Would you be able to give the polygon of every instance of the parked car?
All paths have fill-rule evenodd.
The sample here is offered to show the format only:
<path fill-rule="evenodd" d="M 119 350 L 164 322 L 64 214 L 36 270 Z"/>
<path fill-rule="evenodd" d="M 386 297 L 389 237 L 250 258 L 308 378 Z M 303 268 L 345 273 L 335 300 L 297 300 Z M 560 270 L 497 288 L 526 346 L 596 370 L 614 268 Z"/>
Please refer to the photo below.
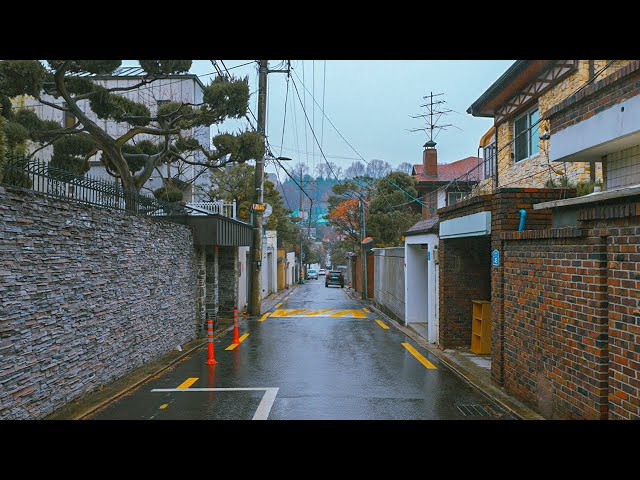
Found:
<path fill-rule="evenodd" d="M 342 288 L 344 288 L 344 275 L 342 271 L 335 271 L 331 270 L 333 271 L 329 271 L 325 278 L 325 287 L 329 287 L 329 285 L 338 285 Z"/>
<path fill-rule="evenodd" d="M 318 275 L 326 275 L 326 270 L 322 268 L 318 270 Z"/>
<path fill-rule="evenodd" d="M 317 270 L 313 269 L 308 269 L 307 272 L 307 278 L 310 279 L 318 279 L 318 274 Z"/>

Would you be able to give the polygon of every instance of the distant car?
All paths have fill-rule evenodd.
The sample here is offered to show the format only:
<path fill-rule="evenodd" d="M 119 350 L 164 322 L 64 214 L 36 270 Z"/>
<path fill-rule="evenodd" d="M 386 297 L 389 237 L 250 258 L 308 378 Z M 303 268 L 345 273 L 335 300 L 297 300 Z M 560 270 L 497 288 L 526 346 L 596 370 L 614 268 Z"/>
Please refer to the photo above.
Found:
<path fill-rule="evenodd" d="M 329 287 L 329 285 L 338 285 L 342 288 L 344 288 L 344 275 L 342 271 L 336 271 L 332 270 L 327 273 L 325 280 L 325 287 Z"/>
<path fill-rule="evenodd" d="M 318 275 L 326 275 L 326 270 L 322 268 L 318 270 Z"/>
<path fill-rule="evenodd" d="M 308 269 L 307 272 L 307 278 L 310 279 L 318 279 L 318 272 L 314 269 Z"/>

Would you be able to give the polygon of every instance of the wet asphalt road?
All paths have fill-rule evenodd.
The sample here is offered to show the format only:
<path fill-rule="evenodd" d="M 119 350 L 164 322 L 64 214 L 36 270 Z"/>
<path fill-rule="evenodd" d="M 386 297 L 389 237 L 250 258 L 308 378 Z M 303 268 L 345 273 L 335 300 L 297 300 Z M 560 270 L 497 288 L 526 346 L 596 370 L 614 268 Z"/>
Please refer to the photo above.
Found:
<path fill-rule="evenodd" d="M 323 276 L 297 287 L 263 319 L 254 318 L 240 324 L 240 335 L 246 337 L 234 350 L 226 350 L 231 344 L 233 335 L 230 331 L 215 341 L 216 366 L 206 366 L 206 347 L 199 349 L 183 361 L 93 415 L 91 419 L 227 419 L 240 420 L 263 419 L 457 419 L 466 420 L 513 419 L 510 415 L 460 378 L 434 356 L 391 326 L 387 330 L 377 321 L 379 315 L 363 311 L 363 303 L 350 299 L 340 287 L 325 288 Z"/>

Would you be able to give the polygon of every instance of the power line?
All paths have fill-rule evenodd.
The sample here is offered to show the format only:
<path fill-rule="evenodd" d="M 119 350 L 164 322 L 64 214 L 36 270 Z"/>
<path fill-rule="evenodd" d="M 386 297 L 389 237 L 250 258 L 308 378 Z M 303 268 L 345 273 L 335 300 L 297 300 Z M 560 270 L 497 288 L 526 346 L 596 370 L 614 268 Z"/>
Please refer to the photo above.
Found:
<path fill-rule="evenodd" d="M 322 111 L 323 115 L 340 136 L 349 146 L 360 158 L 363 162 L 370 166 L 371 166 L 370 162 L 364 159 L 356 149 L 348 142 L 326 114 L 323 109 Z M 383 177 L 388 183 L 392 185 L 396 188 L 401 191 L 407 196 L 413 200 L 426 207 L 431 209 L 433 208 L 425 204 L 417 198 L 407 192 L 392 181 L 386 177 Z M 324 153 L 320 147 L 320 150 L 322 154 L 325 161 L 336 178 L 339 181 L 336 176 L 328 162 Z M 299 98 L 299 92 L 297 91 L 297 87 L 295 81 L 293 83 Z M 320 108 L 316 100 L 312 97 L 315 104 Z M 303 82 L 302 87 L 308 92 L 306 88 Z M 294 72 L 300 81 L 300 79 L 296 72 Z M 306 117 L 306 110 L 305 115 Z M 315 133 L 314 136 L 315 139 Z"/>

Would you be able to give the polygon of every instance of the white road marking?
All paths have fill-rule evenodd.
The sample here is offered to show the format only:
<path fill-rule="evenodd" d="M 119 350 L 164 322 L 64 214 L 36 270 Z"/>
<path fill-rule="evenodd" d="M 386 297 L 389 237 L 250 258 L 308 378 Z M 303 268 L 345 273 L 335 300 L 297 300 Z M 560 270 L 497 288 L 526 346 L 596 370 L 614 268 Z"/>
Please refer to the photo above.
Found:
<path fill-rule="evenodd" d="M 280 388 L 268 388 L 265 393 L 252 419 L 253 420 L 267 420 L 276 396 Z"/>
<path fill-rule="evenodd" d="M 152 389 L 151 392 L 193 392 L 238 391 L 266 391 L 252 419 L 253 420 L 267 420 L 271 409 L 280 387 L 247 387 L 245 388 L 199 388 L 179 389 L 175 388 L 167 389 Z"/>

